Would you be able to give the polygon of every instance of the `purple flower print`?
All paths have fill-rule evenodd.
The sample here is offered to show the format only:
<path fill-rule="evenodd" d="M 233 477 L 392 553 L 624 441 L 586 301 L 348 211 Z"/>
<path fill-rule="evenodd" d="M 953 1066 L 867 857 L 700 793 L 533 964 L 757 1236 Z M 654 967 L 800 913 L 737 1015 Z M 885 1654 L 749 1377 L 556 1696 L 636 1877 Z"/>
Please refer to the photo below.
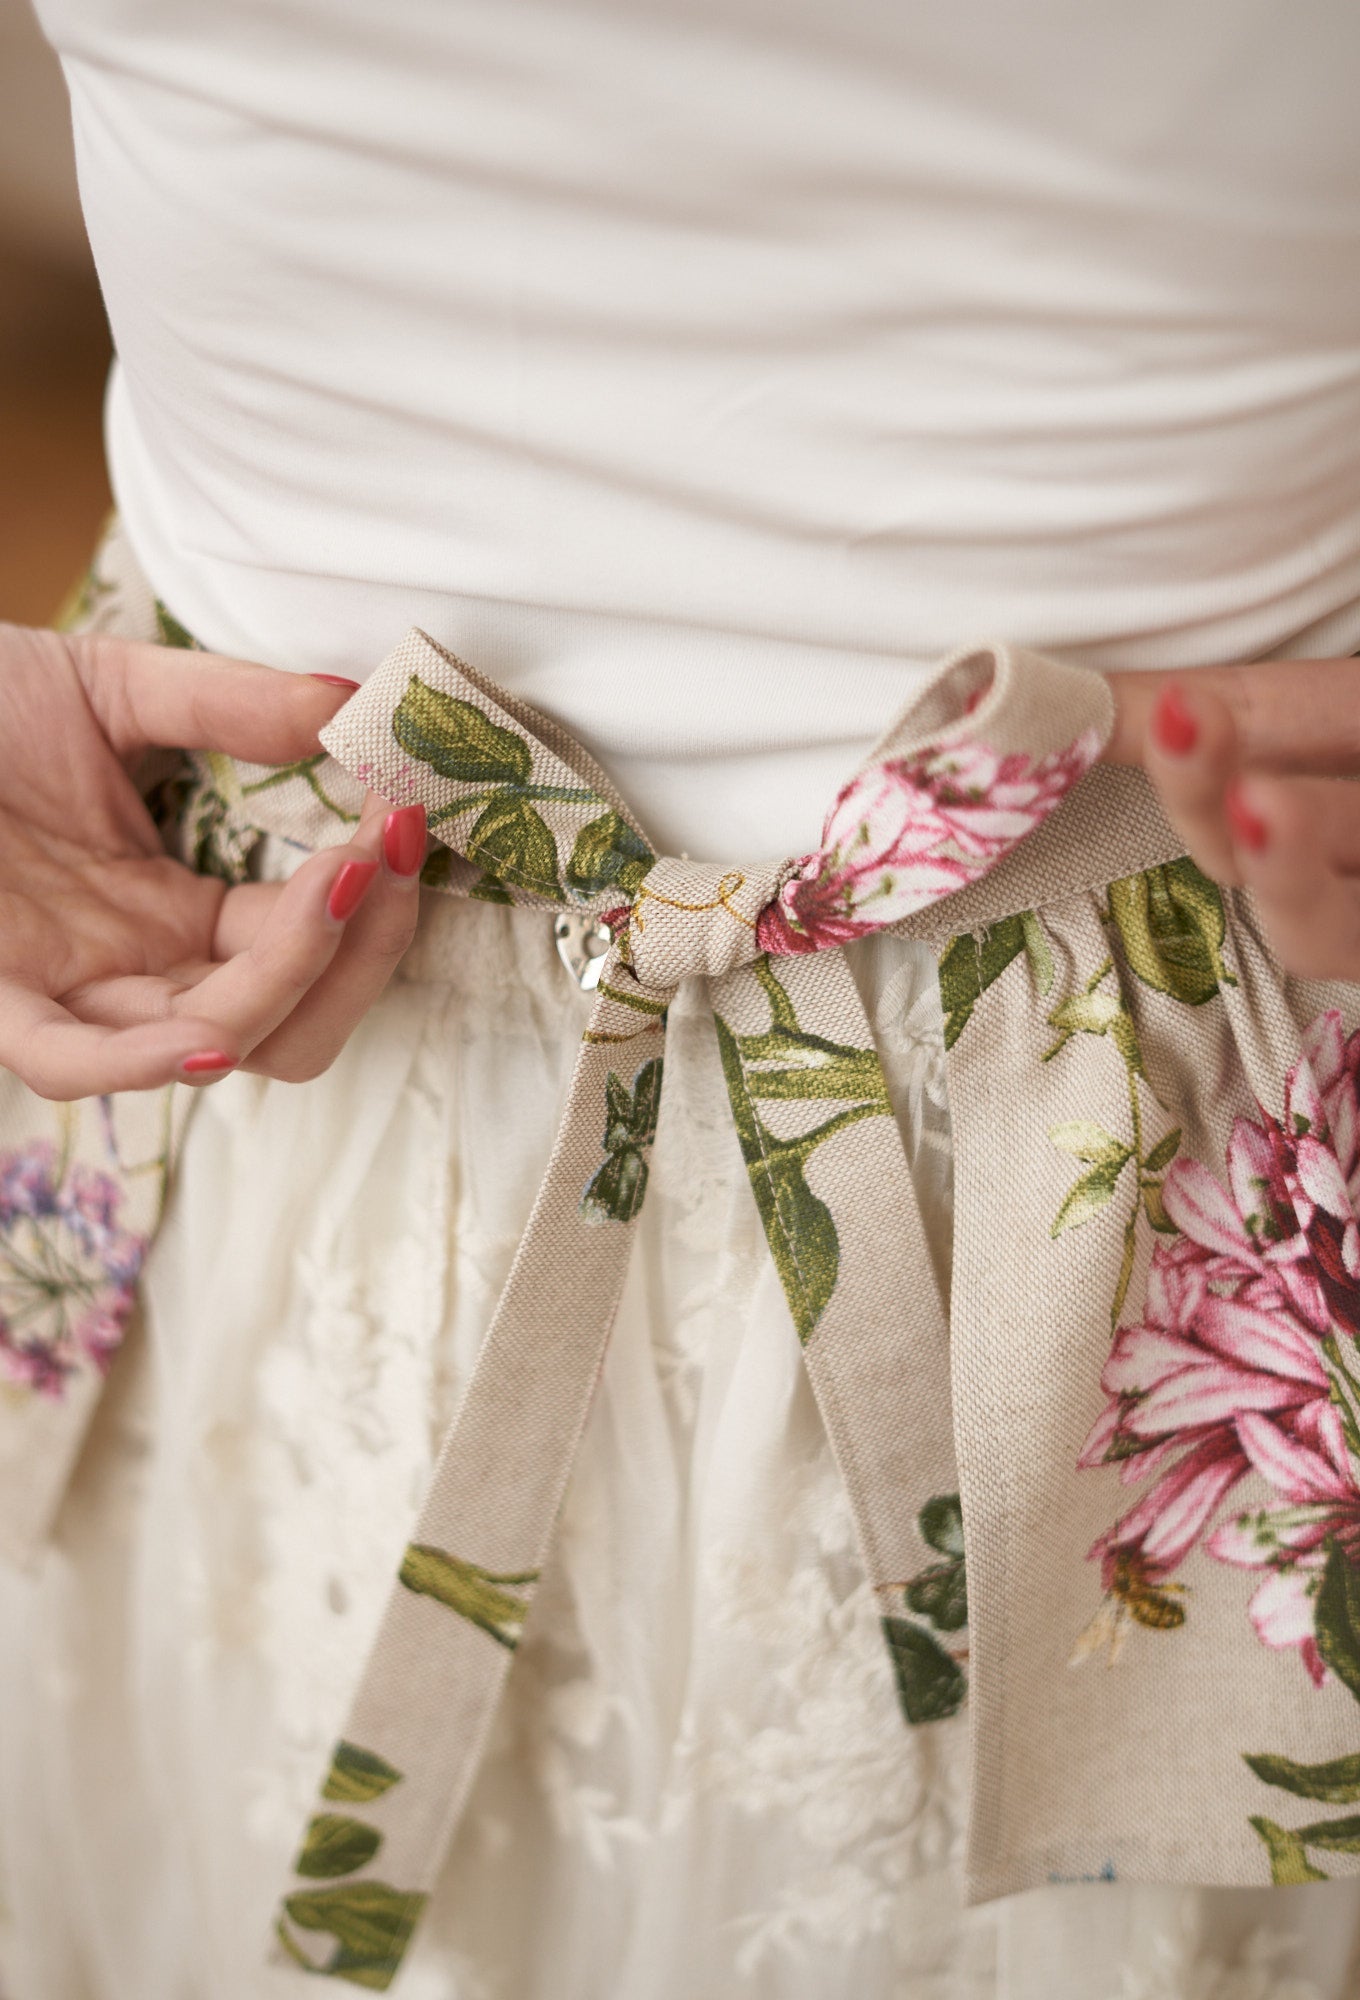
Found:
<path fill-rule="evenodd" d="M 147 1245 L 145 1237 L 120 1226 L 123 1191 L 115 1179 L 79 1162 L 60 1178 L 57 1151 L 49 1142 L 37 1142 L 0 1157 L 0 1378 L 47 1396 L 60 1397 L 69 1378 L 85 1365 L 105 1373 L 123 1337 Z"/>

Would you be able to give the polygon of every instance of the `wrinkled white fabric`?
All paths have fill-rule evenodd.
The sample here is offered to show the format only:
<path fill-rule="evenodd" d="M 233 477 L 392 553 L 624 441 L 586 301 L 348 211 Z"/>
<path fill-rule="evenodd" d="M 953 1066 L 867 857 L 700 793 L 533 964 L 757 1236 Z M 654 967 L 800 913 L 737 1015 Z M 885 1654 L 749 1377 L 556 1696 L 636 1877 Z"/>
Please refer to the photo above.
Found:
<path fill-rule="evenodd" d="M 825 801 L 939 654 L 990 636 L 1105 667 L 1182 666 L 1360 646 L 1360 126 L 1360 13 L 1350 0 L 1153 0 L 1094 13 L 1086 0 L 907 5 L 895 0 L 182 0 L 37 0 L 71 85 L 82 198 L 121 359 L 108 412 L 113 485 L 133 543 L 158 591 L 203 643 L 286 667 L 364 676 L 413 622 L 567 725 L 637 804 L 664 849 L 705 859 L 805 851 Z"/>
<path fill-rule="evenodd" d="M 120 1364 L 44 1575 L 0 1582 L 0 1976 L 8 2000 L 274 2000 L 297 1983 L 261 1969 L 271 1908 L 433 1459 L 507 1269 L 545 1159 L 588 1004 L 556 962 L 547 917 L 440 903 L 393 987 L 328 1076 L 300 1088 L 235 1077 L 201 1102 L 147 1284 L 147 1328 Z M 473 1804 L 400 1987 L 402 2000 L 1046 2000 L 1350 2000 L 1360 1905 L 1354 1884 L 1252 1894 L 1070 1885 L 965 1913 L 952 1874 L 966 1803 L 966 1722 L 905 1730 L 850 1525 L 737 1149 L 706 1004 L 687 987 L 669 1029 L 666 1090 L 639 1246 L 557 1542 Z M 941 1273 L 947 1275 L 951 1174 L 937 987 L 925 950 L 885 938 L 853 948 Z"/>

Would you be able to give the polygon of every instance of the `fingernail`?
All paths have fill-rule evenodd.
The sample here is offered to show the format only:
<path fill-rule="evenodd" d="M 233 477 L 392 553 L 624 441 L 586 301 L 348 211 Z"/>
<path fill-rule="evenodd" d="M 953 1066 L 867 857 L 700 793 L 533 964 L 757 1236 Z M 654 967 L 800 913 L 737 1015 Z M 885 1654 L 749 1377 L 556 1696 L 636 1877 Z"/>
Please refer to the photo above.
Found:
<path fill-rule="evenodd" d="M 417 804 L 392 811 L 384 823 L 383 838 L 384 855 L 389 869 L 399 877 L 408 878 L 418 873 L 424 858 L 426 835 L 426 817 L 424 805 Z"/>
<path fill-rule="evenodd" d="M 183 1059 L 180 1067 L 184 1073 L 192 1075 L 221 1074 L 236 1067 L 237 1059 L 224 1051 L 212 1050 L 193 1054 Z"/>
<path fill-rule="evenodd" d="M 325 673 L 313 673 L 308 676 L 313 679 L 328 685 L 342 688 L 351 693 L 358 691 L 361 684 L 353 679 Z"/>
<path fill-rule="evenodd" d="M 1264 820 L 1246 804 L 1240 793 L 1238 785 L 1235 781 L 1228 788 L 1225 795 L 1225 809 L 1235 842 L 1251 851 L 1259 852 L 1267 845 L 1268 828 Z"/>
<path fill-rule="evenodd" d="M 344 864 L 334 880 L 327 902 L 328 915 L 335 921 L 343 923 L 351 917 L 360 905 L 377 871 L 377 862 L 349 861 Z"/>
<path fill-rule="evenodd" d="M 1199 735 L 1198 723 L 1187 707 L 1178 689 L 1173 685 L 1163 690 L 1155 705 L 1152 716 L 1152 732 L 1159 747 L 1173 755 L 1187 755 L 1195 748 Z"/>

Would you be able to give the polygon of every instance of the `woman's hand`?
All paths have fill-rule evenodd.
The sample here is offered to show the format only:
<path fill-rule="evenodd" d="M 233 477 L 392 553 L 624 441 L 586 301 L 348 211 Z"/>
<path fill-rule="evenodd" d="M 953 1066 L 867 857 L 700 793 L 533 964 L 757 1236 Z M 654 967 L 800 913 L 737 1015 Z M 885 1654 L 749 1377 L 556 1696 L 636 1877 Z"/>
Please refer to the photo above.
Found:
<path fill-rule="evenodd" d="M 370 795 L 352 840 L 312 855 L 286 884 L 228 886 L 169 859 L 130 774 L 149 746 L 208 748 L 259 763 L 288 763 L 317 750 L 317 732 L 346 699 L 343 686 L 204 654 L 0 625 L 0 1063 L 45 1097 L 63 1099 L 183 1081 L 207 1083 L 236 1066 L 295 1081 L 321 1073 L 385 985 L 414 931 L 425 836 L 421 807 L 395 812 Z"/>
<path fill-rule="evenodd" d="M 1256 898 L 1274 950 L 1286 969 L 1302 977 L 1360 980 L 1360 784 L 1360 659 L 1269 662 L 1175 674 L 1116 673 L 1109 676 L 1117 707 L 1116 728 L 1103 760 L 1144 766 L 1160 795 L 1164 810 L 1198 866 L 1221 883 L 1246 885 Z"/>

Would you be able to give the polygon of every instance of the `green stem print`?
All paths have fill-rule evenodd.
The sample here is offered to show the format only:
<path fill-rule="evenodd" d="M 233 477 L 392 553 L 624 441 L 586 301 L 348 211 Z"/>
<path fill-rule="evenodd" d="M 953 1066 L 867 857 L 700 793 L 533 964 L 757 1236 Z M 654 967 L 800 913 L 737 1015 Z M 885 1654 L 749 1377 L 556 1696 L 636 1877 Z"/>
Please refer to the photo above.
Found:
<path fill-rule="evenodd" d="M 832 1294 L 839 1272 L 839 1240 L 830 1209 L 808 1188 L 805 1164 L 817 1147 L 864 1118 L 892 1114 L 877 1050 L 838 1043 L 800 1029 L 791 999 L 765 956 L 752 967 L 770 1003 L 772 1025 L 764 1032 L 738 1036 L 719 1015 L 715 1017 L 721 1059 L 742 1152 L 772 1254 L 801 1340 L 809 1339 Z M 777 1137 L 759 1113 L 759 1102 L 843 1103 L 846 1107 L 794 1137 Z"/>
<path fill-rule="evenodd" d="M 924 1542 L 941 1557 L 904 1584 L 885 1587 L 893 1594 L 901 1590 L 905 1610 L 913 1616 L 888 1613 L 881 1618 L 895 1674 L 899 1698 L 907 1723 L 914 1726 L 946 1718 L 956 1713 L 965 1699 L 967 1682 L 962 1662 L 968 1655 L 951 1652 L 939 1636 L 956 1634 L 966 1627 L 968 1614 L 962 1519 L 958 1494 L 933 1496 L 921 1510 L 917 1526 Z"/>
<path fill-rule="evenodd" d="M 343 808 L 329 796 L 317 775 L 318 768 L 328 761 L 326 753 L 321 752 L 289 764 L 276 767 L 265 777 L 241 786 L 241 796 L 245 798 L 277 787 L 296 778 L 303 781 L 322 805 L 340 822 L 346 824 L 357 824 L 359 815 Z"/>
<path fill-rule="evenodd" d="M 399 1581 L 415 1594 L 430 1596 L 485 1632 L 499 1644 L 512 1651 L 517 1647 L 529 1604 L 529 1594 L 539 1575 L 538 1569 L 499 1575 L 436 1547 L 414 1544 L 408 1546 L 399 1571 Z"/>
<path fill-rule="evenodd" d="M 1108 1037 L 1122 1058 L 1126 1077 L 1130 1122 L 1129 1137 L 1121 1139 L 1093 1121 L 1082 1119 L 1062 1121 L 1049 1128 L 1048 1137 L 1055 1146 L 1083 1163 L 1084 1168 L 1059 1205 L 1050 1232 L 1055 1238 L 1100 1213 L 1113 1199 L 1127 1168 L 1134 1168 L 1130 1178 L 1132 1198 L 1124 1230 L 1123 1251 L 1111 1309 L 1111 1325 L 1117 1326 L 1126 1297 L 1135 1259 L 1140 1215 L 1159 1233 L 1176 1233 L 1164 1214 L 1161 1197 L 1164 1174 L 1177 1152 L 1182 1137 L 1179 1127 L 1164 1134 L 1150 1147 L 1146 1146 L 1140 1087 L 1147 1087 L 1134 1024 L 1118 990 L 1106 991 L 1105 983 L 1113 973 L 1113 961 L 1107 958 L 1078 993 L 1062 1001 L 1048 1016 L 1049 1025 L 1058 1030 L 1058 1038 L 1041 1059 L 1049 1062 L 1079 1033 Z"/>

